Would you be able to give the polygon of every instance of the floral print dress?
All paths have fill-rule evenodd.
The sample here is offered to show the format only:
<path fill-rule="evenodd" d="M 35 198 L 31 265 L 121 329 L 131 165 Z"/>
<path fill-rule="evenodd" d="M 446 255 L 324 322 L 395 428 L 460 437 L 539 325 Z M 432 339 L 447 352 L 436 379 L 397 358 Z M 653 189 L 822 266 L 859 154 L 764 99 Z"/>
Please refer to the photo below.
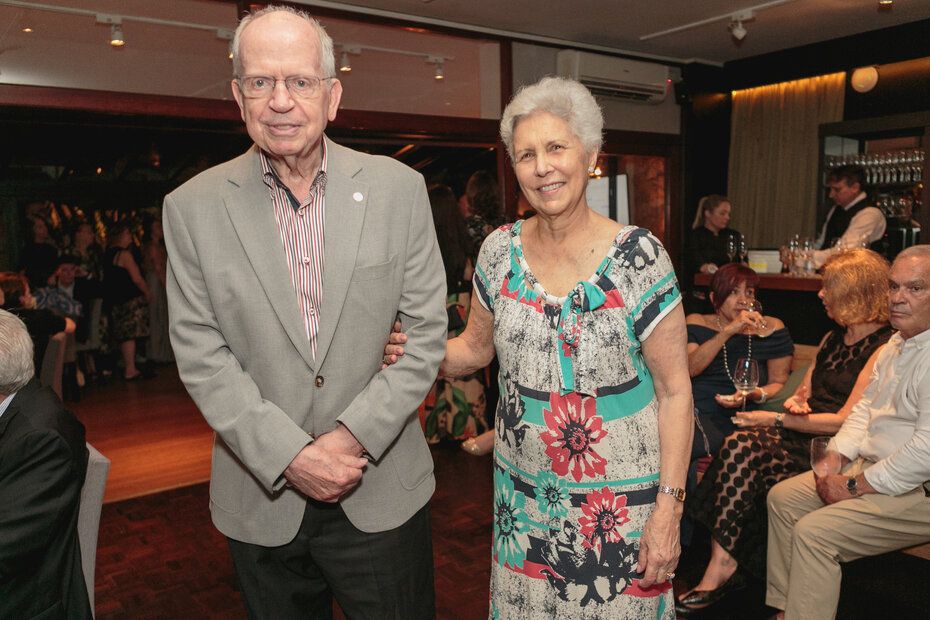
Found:
<path fill-rule="evenodd" d="M 546 295 L 524 260 L 520 238 L 521 221 L 492 232 L 481 249 L 475 276 L 476 300 L 494 314 L 494 342 L 501 366 L 494 455 L 494 529 L 490 618 L 606 618 L 615 619 L 674 618 L 671 583 L 640 589 L 636 568 L 640 534 L 654 507 L 659 477 L 658 407 L 652 379 L 642 356 L 641 343 L 681 299 L 672 266 L 662 245 L 646 230 L 628 226 L 619 233 L 596 273 L 561 299 Z"/>

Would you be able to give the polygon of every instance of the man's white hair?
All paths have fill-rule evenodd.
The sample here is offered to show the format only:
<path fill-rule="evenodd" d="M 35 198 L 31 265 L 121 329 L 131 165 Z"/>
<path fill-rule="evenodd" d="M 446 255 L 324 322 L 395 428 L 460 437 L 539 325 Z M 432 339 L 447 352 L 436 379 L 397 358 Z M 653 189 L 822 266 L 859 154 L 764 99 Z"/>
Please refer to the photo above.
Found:
<path fill-rule="evenodd" d="M 33 343 L 25 325 L 19 317 L 5 310 L 0 310 L 0 395 L 7 396 L 20 390 L 31 380 L 35 373 L 33 355 Z"/>
<path fill-rule="evenodd" d="M 233 64 L 233 72 L 235 76 L 241 76 L 243 69 L 240 56 L 240 42 L 242 33 L 251 22 L 263 16 L 277 12 L 286 12 L 306 20 L 317 32 L 321 45 L 321 67 L 322 75 L 317 77 L 336 77 L 334 53 L 334 44 L 332 39 L 321 24 L 307 12 L 285 5 L 270 5 L 262 9 L 248 14 L 241 19 L 235 31 L 230 48 Z M 330 88 L 332 87 L 332 81 L 327 81 Z"/>

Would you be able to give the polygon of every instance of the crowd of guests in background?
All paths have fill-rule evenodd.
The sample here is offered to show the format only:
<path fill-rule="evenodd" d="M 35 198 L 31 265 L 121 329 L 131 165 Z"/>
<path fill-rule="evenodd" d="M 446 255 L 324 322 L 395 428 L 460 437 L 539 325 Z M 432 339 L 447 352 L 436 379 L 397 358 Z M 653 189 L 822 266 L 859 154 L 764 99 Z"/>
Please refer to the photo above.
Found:
<path fill-rule="evenodd" d="M 159 216 L 147 217 L 141 227 L 134 220 L 122 219 L 111 222 L 108 226 L 83 219 L 67 225 L 60 218 L 48 217 L 52 212 L 47 204 L 36 203 L 27 210 L 25 243 L 20 254 L 18 269 L 0 273 L 0 287 L 4 295 L 3 306 L 24 320 L 35 343 L 36 368 L 40 368 L 49 338 L 60 331 L 72 335 L 75 344 L 100 343 L 95 349 L 69 360 L 64 369 L 66 396 L 78 397 L 77 388 L 90 379 L 107 380 L 116 373 L 128 382 L 154 376 L 154 364 L 169 362 L 173 359 L 167 333 L 168 329 L 165 278 L 167 258 Z"/>

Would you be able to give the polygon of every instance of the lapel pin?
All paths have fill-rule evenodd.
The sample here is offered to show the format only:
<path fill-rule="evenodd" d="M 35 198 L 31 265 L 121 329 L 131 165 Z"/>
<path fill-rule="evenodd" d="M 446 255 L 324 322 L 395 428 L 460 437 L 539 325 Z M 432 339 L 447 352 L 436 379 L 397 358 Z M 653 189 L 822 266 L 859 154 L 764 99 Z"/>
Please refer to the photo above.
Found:
<path fill-rule="evenodd" d="M 353 194 L 353 198 L 355 202 L 361 202 L 363 199 L 363 194 L 360 192 L 356 192 Z"/>

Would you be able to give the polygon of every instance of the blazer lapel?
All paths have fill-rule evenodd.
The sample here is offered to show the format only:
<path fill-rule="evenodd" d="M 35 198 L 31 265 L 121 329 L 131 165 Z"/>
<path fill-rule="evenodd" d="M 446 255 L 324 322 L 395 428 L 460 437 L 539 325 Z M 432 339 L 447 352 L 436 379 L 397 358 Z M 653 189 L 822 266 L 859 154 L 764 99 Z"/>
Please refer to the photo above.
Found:
<path fill-rule="evenodd" d="M 361 231 L 369 197 L 369 185 L 354 178 L 362 168 L 351 150 L 333 143 L 325 137 L 327 152 L 327 181 L 325 197 L 323 304 L 317 343 L 317 360 L 323 361 L 331 343 L 340 317 L 356 262 L 360 241 Z"/>
<path fill-rule="evenodd" d="M 254 146 L 241 160 L 241 165 L 228 178 L 234 187 L 225 198 L 225 204 L 245 253 L 277 317 L 286 333 L 308 366 L 314 367 L 313 355 L 296 299 L 296 295 L 269 196 L 269 190 L 263 181 L 258 149 Z"/>

